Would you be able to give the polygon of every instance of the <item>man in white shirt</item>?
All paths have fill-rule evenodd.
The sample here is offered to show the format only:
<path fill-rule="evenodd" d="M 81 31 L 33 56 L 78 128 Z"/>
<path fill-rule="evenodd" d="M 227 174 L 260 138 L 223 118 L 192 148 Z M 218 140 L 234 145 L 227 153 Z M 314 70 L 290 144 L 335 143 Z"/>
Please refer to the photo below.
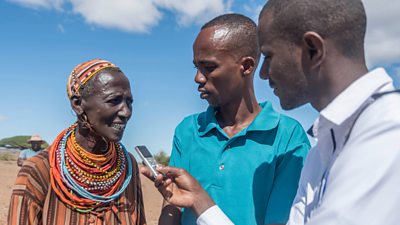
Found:
<path fill-rule="evenodd" d="M 261 78 L 269 80 L 270 85 L 280 100 L 283 109 L 293 109 L 309 102 L 320 114 L 313 127 L 312 133 L 318 140 L 316 145 L 310 152 L 303 168 L 296 197 L 293 203 L 288 224 L 292 225 L 339 224 L 373 224 L 399 224 L 400 215 L 397 211 L 400 206 L 400 193 L 398 189 L 400 182 L 400 143 L 400 94 L 394 91 L 392 80 L 381 67 L 369 72 L 365 64 L 364 47 L 364 40 L 366 25 L 366 15 L 361 0 L 269 0 L 262 10 L 259 19 L 259 38 L 261 51 L 265 57 L 260 74 Z M 229 220 L 205 193 L 198 188 L 196 182 L 184 171 L 168 167 L 159 169 L 172 179 L 162 180 L 161 176 L 156 179 L 155 184 L 168 201 L 174 204 L 190 206 L 199 215 L 198 224 L 231 224 Z"/>

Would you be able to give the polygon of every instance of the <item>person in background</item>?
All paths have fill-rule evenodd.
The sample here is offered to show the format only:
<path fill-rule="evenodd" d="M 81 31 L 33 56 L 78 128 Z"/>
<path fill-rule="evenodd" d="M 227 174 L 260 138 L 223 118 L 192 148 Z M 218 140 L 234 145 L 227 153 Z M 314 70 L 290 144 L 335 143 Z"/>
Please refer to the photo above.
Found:
<path fill-rule="evenodd" d="M 400 182 L 400 147 L 399 143 L 400 131 L 400 91 L 394 89 L 393 81 L 382 67 L 369 71 L 365 62 L 364 42 L 366 27 L 366 14 L 361 0 L 269 0 L 260 13 L 258 33 L 261 51 L 264 56 L 264 60 L 260 73 L 261 78 L 268 79 L 283 108 L 288 110 L 309 103 L 321 113 L 310 131 L 318 140 L 316 145 L 310 151 L 303 168 L 296 196 L 291 209 L 288 225 L 330 225 L 343 224 L 362 225 L 399 224 L 400 191 L 398 191 Z M 216 225 L 233 224 L 218 208 L 213 201 L 190 174 L 181 169 L 167 167 L 158 169 L 168 177 L 165 181 L 161 175 L 157 177 L 155 184 L 169 203 L 190 208 L 199 215 L 198 224 Z M 143 174 L 149 174 L 144 167 Z"/>
<path fill-rule="evenodd" d="M 42 150 L 41 145 L 45 142 L 39 134 L 33 134 L 29 140 L 27 142 L 31 145 L 31 149 L 25 149 L 21 151 L 17 160 L 17 164 L 18 166 L 22 166 L 23 163 L 27 158 L 32 157 L 39 153 Z"/>
<path fill-rule="evenodd" d="M 291 204 L 296 192 L 301 169 L 310 146 L 307 136 L 300 124 L 293 119 L 276 112 L 270 102 L 258 103 L 254 91 L 254 73 L 258 64 L 260 55 L 257 39 L 256 24 L 248 17 L 238 14 L 225 14 L 211 20 L 202 27 L 193 45 L 193 63 L 197 70 L 194 80 L 198 85 L 200 97 L 208 102 L 209 106 L 206 111 L 186 117 L 175 129 L 170 165 L 186 169 L 195 177 L 221 208 L 237 225 L 260 224 L 282 224 L 287 221 Z M 166 221 L 186 225 L 196 224 L 196 216 L 189 209 L 177 210 L 165 203 L 160 220 L 160 224 L 167 224 Z"/>
<path fill-rule="evenodd" d="M 72 108 L 77 116 L 77 121 L 59 134 L 49 148 L 30 158 L 23 165 L 17 176 L 11 197 L 8 218 L 8 225 L 57 225 L 61 224 L 76 225 L 141 225 L 146 224 L 138 165 L 134 158 L 120 142 L 122 138 L 128 121 L 131 117 L 133 100 L 129 80 L 119 68 L 112 63 L 104 60 L 95 59 L 80 64 L 73 69 L 69 77 L 67 85 L 67 93 Z"/>

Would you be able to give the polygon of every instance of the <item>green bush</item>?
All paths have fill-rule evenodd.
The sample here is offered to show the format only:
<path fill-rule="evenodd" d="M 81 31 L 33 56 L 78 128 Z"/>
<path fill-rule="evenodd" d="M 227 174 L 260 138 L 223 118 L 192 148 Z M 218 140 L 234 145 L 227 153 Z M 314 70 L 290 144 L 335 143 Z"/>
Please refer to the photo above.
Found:
<path fill-rule="evenodd" d="M 161 151 L 154 155 L 155 160 L 160 164 L 164 165 L 168 165 L 169 164 L 170 156 L 168 156 L 165 152 L 161 150 Z"/>

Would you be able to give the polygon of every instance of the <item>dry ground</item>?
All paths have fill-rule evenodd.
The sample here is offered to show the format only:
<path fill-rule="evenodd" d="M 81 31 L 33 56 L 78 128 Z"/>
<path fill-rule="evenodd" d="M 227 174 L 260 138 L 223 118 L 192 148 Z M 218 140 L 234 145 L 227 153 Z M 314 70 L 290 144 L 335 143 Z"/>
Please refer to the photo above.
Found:
<path fill-rule="evenodd" d="M 16 164 L 16 161 L 0 161 L 0 225 L 6 225 L 9 201 L 14 181 L 18 172 L 19 168 Z M 162 198 L 152 183 L 146 178 L 142 177 L 142 186 L 144 198 L 145 206 L 145 211 L 148 225 L 157 225 L 158 217 L 160 213 L 160 207 L 162 202 Z"/>

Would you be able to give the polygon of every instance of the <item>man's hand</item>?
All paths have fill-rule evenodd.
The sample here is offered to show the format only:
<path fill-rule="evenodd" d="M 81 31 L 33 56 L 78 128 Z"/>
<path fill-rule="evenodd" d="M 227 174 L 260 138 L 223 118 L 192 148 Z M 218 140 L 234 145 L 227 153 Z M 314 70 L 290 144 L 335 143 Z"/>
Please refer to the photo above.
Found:
<path fill-rule="evenodd" d="M 201 186 L 196 179 L 183 169 L 167 166 L 163 167 L 158 166 L 157 170 L 162 173 L 155 178 L 153 178 L 148 168 L 147 167 L 143 167 L 140 169 L 142 174 L 148 178 L 154 181 L 155 185 L 163 196 L 166 201 L 171 204 L 180 207 L 191 208 L 195 213 L 198 216 L 206 210 L 215 204 L 214 202 L 207 193 Z"/>
<path fill-rule="evenodd" d="M 20 158 L 20 156 L 17 160 L 17 165 L 21 167 L 22 166 L 25 159 L 24 158 Z"/>

